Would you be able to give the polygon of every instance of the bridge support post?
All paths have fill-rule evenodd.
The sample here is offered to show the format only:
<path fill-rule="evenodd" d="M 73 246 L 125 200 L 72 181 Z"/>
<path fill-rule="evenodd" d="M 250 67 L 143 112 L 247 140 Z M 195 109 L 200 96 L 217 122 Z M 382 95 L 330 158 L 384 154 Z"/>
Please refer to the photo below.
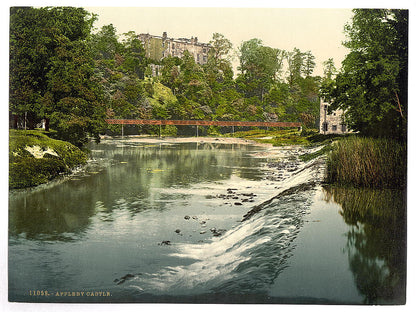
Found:
<path fill-rule="evenodd" d="M 197 139 L 199 135 L 198 131 L 199 131 L 198 125 L 196 125 L 196 135 Z"/>
<path fill-rule="evenodd" d="M 162 128 L 160 123 L 159 128 L 159 138 L 161 138 L 161 128 Z"/>
<path fill-rule="evenodd" d="M 124 124 L 122 124 L 121 130 L 121 134 L 123 138 L 124 136 Z"/>

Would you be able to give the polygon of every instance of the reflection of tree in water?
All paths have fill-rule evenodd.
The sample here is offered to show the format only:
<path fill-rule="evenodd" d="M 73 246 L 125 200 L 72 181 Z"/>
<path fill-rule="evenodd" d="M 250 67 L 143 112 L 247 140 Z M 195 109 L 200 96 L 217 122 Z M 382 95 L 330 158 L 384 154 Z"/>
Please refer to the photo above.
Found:
<path fill-rule="evenodd" d="M 387 302 L 400 304 L 405 302 L 406 250 L 406 237 L 405 198 L 404 192 L 397 190 L 381 190 L 327 187 L 326 201 L 332 200 L 342 206 L 341 214 L 347 224 L 352 225 L 347 235 L 347 250 L 351 269 L 354 275 L 358 290 L 365 296 L 365 303 L 383 303 Z"/>
<path fill-rule="evenodd" d="M 9 233 L 13 236 L 23 235 L 28 239 L 56 241 L 71 241 L 79 238 L 92 225 L 94 216 L 105 222 L 113 221 L 115 211 L 128 210 L 132 217 L 146 209 L 165 210 L 168 203 L 186 198 L 186 194 L 165 193 L 157 189 L 172 188 L 187 188 L 193 184 L 225 180 L 235 174 L 243 178 L 256 178 L 259 159 L 244 156 L 252 147 L 244 145 L 204 144 L 193 144 L 161 145 L 127 145 L 123 148 L 108 144 L 94 145 L 100 152 L 95 154 L 100 161 L 90 167 L 85 168 L 85 174 L 80 173 L 79 178 L 71 178 L 63 183 L 41 186 L 33 190 L 22 190 L 9 197 Z M 253 172 L 242 168 L 254 168 Z"/>

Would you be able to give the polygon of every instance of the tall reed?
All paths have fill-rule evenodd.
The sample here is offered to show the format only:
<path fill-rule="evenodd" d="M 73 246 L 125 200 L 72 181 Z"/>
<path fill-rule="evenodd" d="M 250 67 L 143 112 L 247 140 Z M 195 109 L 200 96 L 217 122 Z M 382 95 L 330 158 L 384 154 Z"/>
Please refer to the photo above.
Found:
<path fill-rule="evenodd" d="M 332 183 L 360 186 L 378 188 L 403 188 L 406 183 L 406 174 L 407 166 L 406 147 L 398 142 L 393 140 L 385 139 L 378 139 L 354 136 L 335 142 L 332 150 L 329 154 L 327 164 L 327 182 Z"/>

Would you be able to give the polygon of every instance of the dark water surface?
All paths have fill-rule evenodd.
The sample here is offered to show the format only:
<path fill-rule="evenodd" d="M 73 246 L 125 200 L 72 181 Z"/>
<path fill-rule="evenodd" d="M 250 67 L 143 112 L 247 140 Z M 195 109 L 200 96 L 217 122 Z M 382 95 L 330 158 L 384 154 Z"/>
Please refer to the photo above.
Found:
<path fill-rule="evenodd" d="M 303 164 L 296 161 L 297 148 L 282 148 L 279 159 L 257 157 L 267 151 L 265 147 L 236 144 L 189 143 L 175 144 L 158 143 L 150 144 L 121 140 L 113 140 L 90 146 L 93 159 L 84 170 L 66 179 L 30 190 L 11 192 L 9 198 L 9 300 L 35 302 L 192 302 L 215 303 L 229 302 L 282 303 L 402 304 L 405 299 L 405 215 L 403 194 L 397 191 L 378 191 L 338 188 L 324 188 L 320 185 L 323 165 L 317 161 Z M 253 207 L 255 212 L 242 219 Z"/>

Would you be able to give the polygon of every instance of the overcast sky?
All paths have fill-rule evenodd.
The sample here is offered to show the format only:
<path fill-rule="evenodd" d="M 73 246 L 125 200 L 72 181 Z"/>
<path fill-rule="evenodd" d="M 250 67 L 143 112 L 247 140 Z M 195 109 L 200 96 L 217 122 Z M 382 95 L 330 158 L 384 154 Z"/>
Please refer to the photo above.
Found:
<path fill-rule="evenodd" d="M 99 18 L 95 25 L 100 28 L 104 25 L 113 24 L 120 34 L 132 30 L 138 33 L 148 33 L 161 36 L 164 31 L 168 32 L 168 37 L 177 38 L 183 38 L 198 37 L 199 42 L 209 42 L 214 32 L 221 33 L 232 42 L 236 50 L 242 42 L 254 38 L 262 39 L 264 45 L 289 51 L 296 47 L 305 52 L 310 50 L 315 57 L 316 66 L 314 75 L 322 75 L 322 62 L 330 58 L 334 59 L 337 68 L 339 68 L 343 59 L 348 52 L 341 44 L 346 39 L 343 32 L 344 25 L 349 22 L 352 15 L 351 9 L 315 9 L 256 8 L 226 8 L 222 7 L 210 8 L 201 8 L 179 7 L 174 8 L 158 7 L 154 8 L 146 7 L 84 7 L 90 12 L 98 14 Z"/>

